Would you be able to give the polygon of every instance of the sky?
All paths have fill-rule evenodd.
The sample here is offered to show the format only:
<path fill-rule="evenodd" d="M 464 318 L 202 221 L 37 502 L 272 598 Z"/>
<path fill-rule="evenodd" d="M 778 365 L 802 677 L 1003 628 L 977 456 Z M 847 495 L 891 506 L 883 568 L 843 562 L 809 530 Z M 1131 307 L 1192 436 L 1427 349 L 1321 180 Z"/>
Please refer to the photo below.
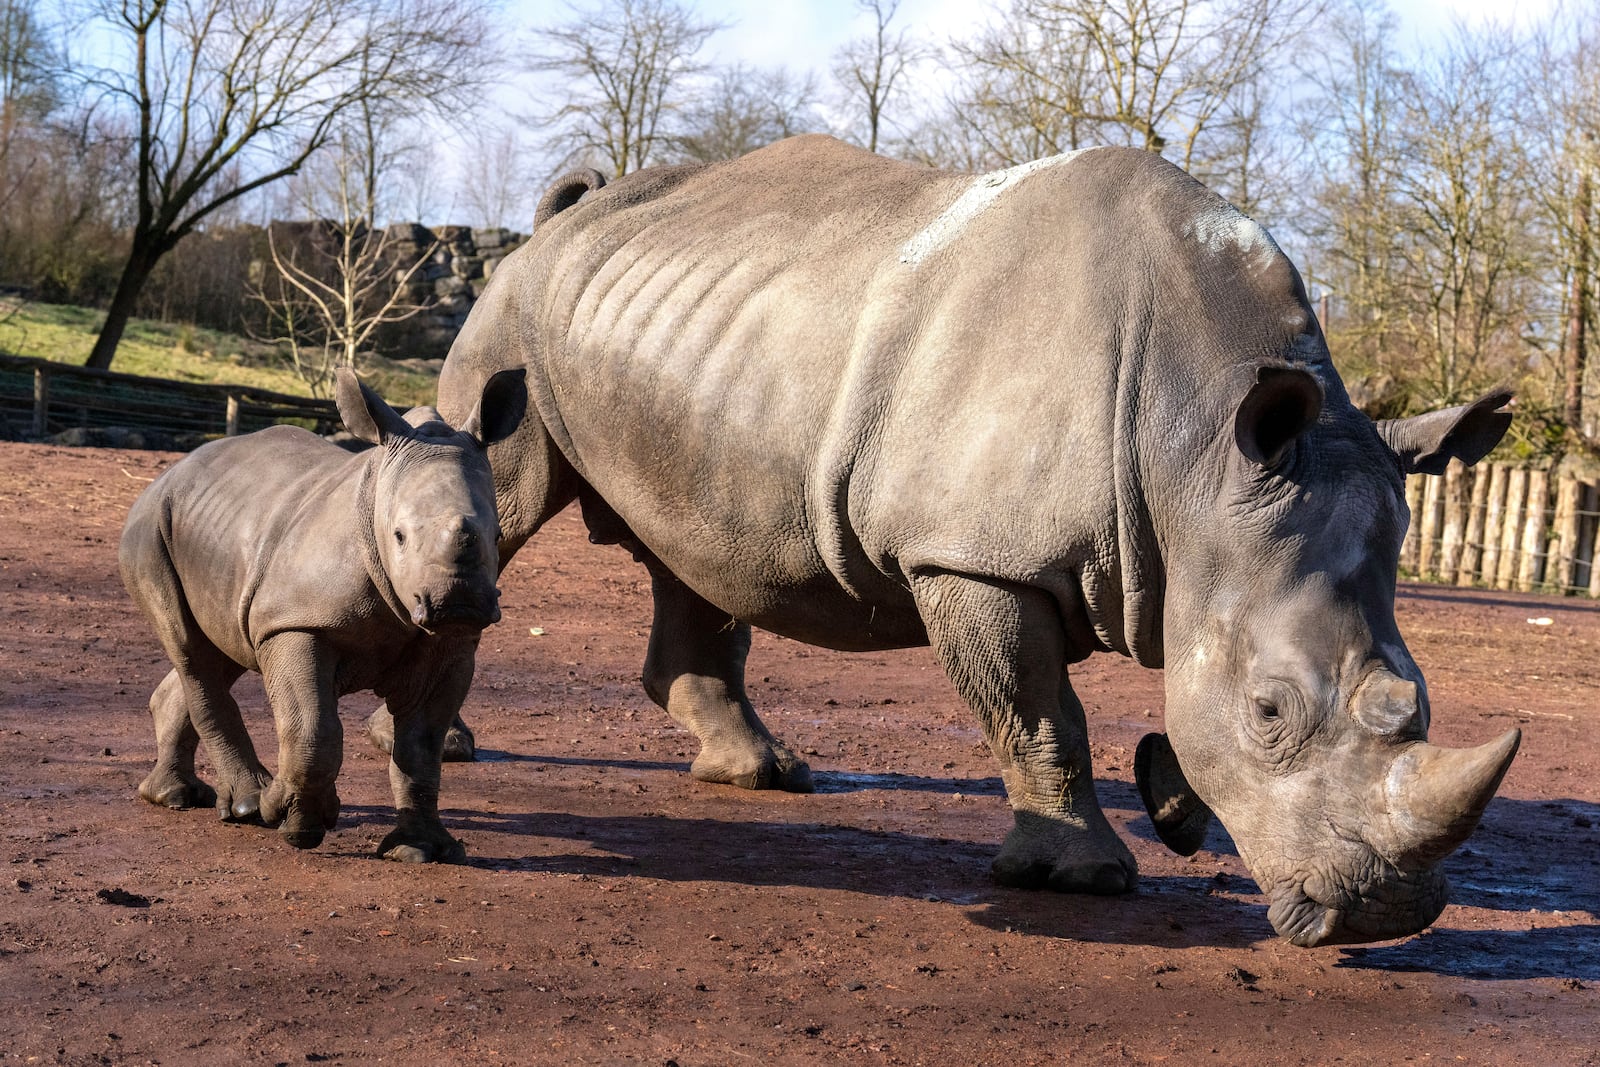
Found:
<path fill-rule="evenodd" d="M 785 66 L 797 73 L 814 72 L 819 88 L 828 89 L 830 59 L 843 44 L 872 32 L 872 17 L 858 8 L 855 0 L 682 0 L 705 18 L 726 26 L 709 40 L 705 58 L 716 65 Z M 1506 16 L 1507 0 L 1389 0 L 1400 22 L 1400 51 L 1448 32 L 1454 18 L 1474 24 Z M 998 0 L 902 0 L 893 25 L 906 28 L 923 41 L 938 44 L 967 35 L 998 6 Z M 534 29 L 572 20 L 574 11 L 595 7 L 601 0 L 503 0 L 497 30 L 503 40 L 518 42 L 513 48 L 528 49 Z M 464 160 L 478 156 L 469 139 L 445 136 L 438 146 L 439 178 L 432 190 L 428 207 L 420 210 L 433 220 L 449 214 L 452 221 L 473 222 L 454 188 Z M 539 139 L 519 117 L 541 109 L 539 77 L 522 72 L 495 93 L 487 122 L 516 127 L 524 143 Z M 1559 0 L 1516 0 L 1514 9 L 1518 19 L 1535 19 L 1547 13 Z M 554 162 L 540 158 L 528 168 L 534 185 L 542 184 Z"/>
<path fill-rule="evenodd" d="M 720 63 L 742 62 L 758 66 L 786 65 L 800 70 L 811 69 L 825 73 L 831 54 L 847 41 L 871 31 L 871 17 L 859 11 L 853 0 L 694 0 L 693 5 L 705 18 L 732 25 L 709 42 L 713 60 Z M 1508 0 L 1392 0 L 1390 5 L 1401 21 L 1402 35 L 1441 33 L 1456 16 L 1473 23 L 1504 16 Z M 895 21 L 938 43 L 965 32 L 980 21 L 990 5 L 966 0 L 903 0 Z M 507 0 L 506 13 L 519 26 L 528 28 L 564 19 L 567 9 L 559 0 Z M 1515 0 L 1517 18 L 1533 17 L 1549 10 L 1556 0 Z"/>

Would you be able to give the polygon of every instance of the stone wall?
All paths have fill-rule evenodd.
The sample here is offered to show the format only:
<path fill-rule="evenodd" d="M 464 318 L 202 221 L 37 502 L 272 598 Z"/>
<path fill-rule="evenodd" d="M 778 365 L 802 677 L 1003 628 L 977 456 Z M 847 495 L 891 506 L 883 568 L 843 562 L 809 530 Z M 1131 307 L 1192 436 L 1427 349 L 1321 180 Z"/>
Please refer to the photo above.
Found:
<path fill-rule="evenodd" d="M 390 225 L 386 232 L 385 253 L 397 275 L 430 248 L 434 248 L 425 265 L 412 275 L 403 300 L 424 307 L 415 317 L 385 327 L 377 343 L 381 352 L 394 358 L 443 358 L 475 302 L 503 259 L 528 239 L 528 235 L 501 228 L 475 228 L 460 226 L 441 226 L 434 231 L 413 222 Z"/>
<path fill-rule="evenodd" d="M 422 310 L 404 320 L 381 327 L 373 337 L 374 350 L 391 359 L 442 360 L 474 304 L 502 260 L 527 240 L 527 235 L 502 228 L 443 226 L 431 230 L 416 223 L 397 223 L 371 236 L 382 241 L 382 267 L 398 282 L 421 256 L 427 259 L 409 278 L 400 299 L 404 304 L 420 306 Z M 332 222 L 271 222 L 272 245 L 303 267 L 319 274 L 325 282 L 334 283 L 341 244 Z M 276 293 L 264 240 L 248 271 L 251 282 Z M 377 295 L 380 300 L 388 297 L 389 289 Z"/>

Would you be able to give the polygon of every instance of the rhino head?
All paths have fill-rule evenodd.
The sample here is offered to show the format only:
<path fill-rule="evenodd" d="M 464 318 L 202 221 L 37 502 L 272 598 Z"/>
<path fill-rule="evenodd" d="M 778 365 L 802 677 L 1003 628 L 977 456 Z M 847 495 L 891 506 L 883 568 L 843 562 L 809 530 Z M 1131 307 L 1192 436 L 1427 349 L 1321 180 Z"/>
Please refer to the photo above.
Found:
<path fill-rule="evenodd" d="M 335 395 L 343 421 L 354 436 L 378 447 L 364 468 L 359 496 L 369 573 L 397 613 L 425 632 L 477 632 L 498 620 L 498 519 L 486 446 L 509 436 L 522 418 L 526 404 L 523 369 L 501 371 L 489 379 L 475 408 L 457 430 L 447 425 L 432 408 L 418 408 L 404 419 L 347 369 L 339 372 Z"/>
<path fill-rule="evenodd" d="M 1198 849 L 1208 808 L 1220 818 L 1270 903 L 1268 917 L 1277 932 L 1303 947 L 1408 936 L 1433 922 L 1447 902 L 1448 885 L 1437 864 L 1472 832 L 1511 762 L 1521 737 L 1516 729 L 1478 748 L 1454 751 L 1427 743 L 1430 709 L 1424 679 L 1396 629 L 1394 603 L 1398 556 L 1408 520 L 1402 475 L 1413 472 L 1441 474 L 1451 457 L 1474 463 L 1494 448 L 1510 422 L 1505 392 L 1445 412 L 1374 424 L 1308 369 L 1288 365 L 1262 367 L 1236 411 L 1218 500 L 1187 543 L 1184 588 L 1167 602 L 1167 738 L 1147 737 L 1135 765 L 1141 790 L 1164 838 L 1179 852 Z"/>

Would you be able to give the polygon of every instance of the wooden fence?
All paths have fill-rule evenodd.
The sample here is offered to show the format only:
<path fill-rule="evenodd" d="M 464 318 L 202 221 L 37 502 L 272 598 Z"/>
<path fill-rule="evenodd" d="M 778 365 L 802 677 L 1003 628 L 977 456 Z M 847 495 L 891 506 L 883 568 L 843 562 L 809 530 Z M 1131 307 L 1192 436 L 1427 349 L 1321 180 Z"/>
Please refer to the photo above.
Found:
<path fill-rule="evenodd" d="M 1497 589 L 1600 596 L 1600 568 L 1594 559 L 1600 538 L 1600 481 L 1562 472 L 1504 464 L 1482 464 L 1470 469 L 1453 460 L 1444 476 L 1413 476 L 1407 480 L 1407 501 L 1413 516 L 1401 551 L 1401 570 L 1424 580 Z"/>
<path fill-rule="evenodd" d="M 325 434 L 341 427 L 336 405 L 332 401 L 311 399 L 242 386 L 182 383 L 0 354 L 0 418 L 18 430 L 40 438 L 75 427 L 127 427 L 179 434 L 228 435 L 249 432 L 282 422 L 293 422 Z"/>

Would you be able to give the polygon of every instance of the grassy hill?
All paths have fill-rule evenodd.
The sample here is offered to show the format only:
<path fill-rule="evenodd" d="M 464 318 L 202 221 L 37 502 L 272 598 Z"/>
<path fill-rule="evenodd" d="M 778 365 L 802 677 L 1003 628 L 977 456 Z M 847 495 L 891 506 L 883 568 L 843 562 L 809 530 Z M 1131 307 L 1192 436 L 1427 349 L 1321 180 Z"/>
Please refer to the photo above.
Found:
<path fill-rule="evenodd" d="M 129 325 L 112 367 L 114 371 L 189 382 L 245 385 L 297 396 L 311 396 L 308 385 L 294 373 L 289 358 L 270 345 L 232 334 L 188 325 L 133 319 Z M 86 360 L 104 317 L 101 311 L 76 306 L 29 303 L 0 298 L 0 352 L 79 365 Z M 434 402 L 438 376 L 374 356 L 362 368 L 363 378 L 396 407 Z"/>

